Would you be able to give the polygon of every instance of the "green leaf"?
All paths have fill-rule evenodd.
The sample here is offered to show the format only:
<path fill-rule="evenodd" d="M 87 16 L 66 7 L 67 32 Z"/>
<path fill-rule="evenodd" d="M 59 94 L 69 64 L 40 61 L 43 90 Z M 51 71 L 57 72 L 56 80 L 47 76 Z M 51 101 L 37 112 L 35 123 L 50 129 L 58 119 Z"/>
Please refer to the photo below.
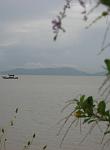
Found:
<path fill-rule="evenodd" d="M 105 113 L 106 115 L 110 117 L 110 111 L 108 109 Z"/>
<path fill-rule="evenodd" d="M 82 95 L 80 98 L 80 103 L 83 104 L 85 96 L 86 95 Z"/>
<path fill-rule="evenodd" d="M 110 133 L 110 129 L 109 131 L 104 132 L 104 136 L 105 135 Z"/>
<path fill-rule="evenodd" d="M 109 7 L 110 7 L 110 0 L 100 0 L 101 3 Z"/>
<path fill-rule="evenodd" d="M 87 101 L 88 106 L 91 106 L 89 107 L 93 106 L 93 97 L 91 96 L 89 96 L 86 101 Z"/>
<path fill-rule="evenodd" d="M 94 108 L 93 102 L 93 98 L 94 97 L 90 96 L 84 101 L 83 106 L 83 108 L 84 112 L 88 114 L 90 117 L 93 113 L 93 106 Z"/>
<path fill-rule="evenodd" d="M 85 119 L 84 118 L 83 124 L 87 123 L 91 118 L 90 117 Z"/>
<path fill-rule="evenodd" d="M 106 65 L 108 73 L 110 73 L 110 59 L 105 59 L 104 61 Z"/>
<path fill-rule="evenodd" d="M 93 120 L 89 120 L 88 123 L 89 124 L 97 120 L 95 119 L 91 119 Z"/>
<path fill-rule="evenodd" d="M 97 112 L 102 115 L 105 115 L 106 103 L 104 101 L 100 101 L 98 105 Z"/>

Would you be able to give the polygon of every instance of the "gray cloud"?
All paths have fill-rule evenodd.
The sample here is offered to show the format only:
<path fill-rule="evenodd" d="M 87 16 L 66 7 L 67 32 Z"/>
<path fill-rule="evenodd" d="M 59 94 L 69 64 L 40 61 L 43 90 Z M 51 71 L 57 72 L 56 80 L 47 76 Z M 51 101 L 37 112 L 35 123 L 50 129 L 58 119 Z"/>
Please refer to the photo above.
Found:
<path fill-rule="evenodd" d="M 38 18 L 42 16 L 50 14 L 49 13 L 49 11 L 54 10 L 52 9 L 56 8 L 61 5 L 62 1 L 57 1 L 59 0 L 54 1 L 48 0 L 42 1 L 44 0 L 38 1 L 40 0 L 18 0 L 20 1 L 16 0 L 2 0 L 4 1 L 0 1 L 0 18 L 1 18 L 0 20 L 6 21 L 9 20 L 7 21 L 18 20 L 25 20 L 30 18 L 33 19 Z"/>
<path fill-rule="evenodd" d="M 97 55 L 100 48 L 100 44 L 101 44 L 105 28 L 105 23 L 102 21 L 89 29 L 85 31 L 85 24 L 80 13 L 81 7 L 78 6 L 68 11 L 68 16 L 64 21 L 64 27 L 66 28 L 67 32 L 64 34 L 61 32 L 56 43 L 52 41 L 53 35 L 51 27 L 51 20 L 59 11 L 63 5 L 63 0 L 61 1 L 57 0 L 53 1 L 49 0 L 42 1 L 36 0 L 5 0 L 0 2 L 0 60 L 0 71 L 12 68 L 21 67 L 36 67 L 59 66 L 75 66 L 80 68 L 83 70 L 91 71 L 95 71 L 99 69 L 100 70 L 103 63 L 103 59 L 109 55 L 105 52 L 99 56 Z M 96 16 L 96 14 L 93 15 Z"/>

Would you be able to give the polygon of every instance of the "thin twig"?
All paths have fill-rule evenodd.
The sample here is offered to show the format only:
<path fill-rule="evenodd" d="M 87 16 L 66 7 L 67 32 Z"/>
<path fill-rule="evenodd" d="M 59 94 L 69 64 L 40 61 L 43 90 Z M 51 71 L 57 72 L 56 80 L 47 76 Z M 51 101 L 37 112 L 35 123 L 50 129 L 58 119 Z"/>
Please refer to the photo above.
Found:
<path fill-rule="evenodd" d="M 58 137 L 61 132 L 63 128 L 66 124 L 69 119 L 72 115 L 74 111 L 72 111 L 66 118 L 65 116 L 65 121 L 64 122 L 61 126 L 57 134 Z"/>
<path fill-rule="evenodd" d="M 75 122 L 77 119 L 76 119 L 72 121 L 65 133 L 61 141 L 60 146 L 61 148 L 63 143 L 65 139 L 65 138 L 67 135 L 71 127 Z"/>
<path fill-rule="evenodd" d="M 105 31 L 104 36 L 102 43 L 101 50 L 103 49 L 105 44 L 105 42 L 107 38 L 108 32 L 110 28 L 110 21 L 107 26 Z M 101 52 L 102 52 L 103 51 L 101 51 Z"/>
<path fill-rule="evenodd" d="M 88 11 L 87 15 L 91 14 L 100 4 L 100 2 L 98 2 L 93 8 Z"/>

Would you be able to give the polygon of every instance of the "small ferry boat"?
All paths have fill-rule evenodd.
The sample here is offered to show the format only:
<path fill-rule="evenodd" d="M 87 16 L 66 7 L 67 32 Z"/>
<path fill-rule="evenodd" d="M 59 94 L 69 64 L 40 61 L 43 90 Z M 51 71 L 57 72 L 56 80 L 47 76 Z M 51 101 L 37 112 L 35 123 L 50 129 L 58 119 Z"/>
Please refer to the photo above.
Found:
<path fill-rule="evenodd" d="M 3 79 L 18 79 L 18 77 L 13 74 L 9 74 L 6 76 L 2 76 Z"/>

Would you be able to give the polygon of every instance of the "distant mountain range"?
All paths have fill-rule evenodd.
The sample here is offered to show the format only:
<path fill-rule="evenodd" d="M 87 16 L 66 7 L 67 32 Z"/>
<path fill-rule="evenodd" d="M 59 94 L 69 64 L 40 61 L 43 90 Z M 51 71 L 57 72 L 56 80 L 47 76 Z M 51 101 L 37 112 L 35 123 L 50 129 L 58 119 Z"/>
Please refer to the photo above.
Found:
<path fill-rule="evenodd" d="M 24 75 L 63 75 L 68 76 L 66 75 L 75 76 L 100 76 L 104 75 L 104 72 L 95 73 L 93 74 L 87 73 L 83 71 L 73 68 L 69 67 L 60 67 L 56 68 L 42 68 L 30 69 L 18 68 L 11 70 L 1 72 L 1 74 L 9 74 Z"/>

